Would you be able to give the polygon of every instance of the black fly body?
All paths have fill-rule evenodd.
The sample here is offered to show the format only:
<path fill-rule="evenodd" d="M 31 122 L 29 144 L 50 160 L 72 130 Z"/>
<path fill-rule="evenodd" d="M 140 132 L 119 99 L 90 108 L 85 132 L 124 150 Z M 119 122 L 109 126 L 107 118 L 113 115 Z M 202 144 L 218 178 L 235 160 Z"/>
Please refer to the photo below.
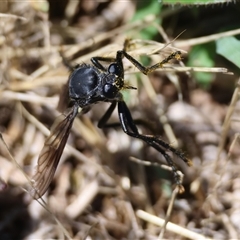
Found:
<path fill-rule="evenodd" d="M 172 59 L 181 59 L 181 52 L 178 51 L 173 53 L 161 62 L 149 67 L 145 67 L 141 64 L 124 50 L 121 50 L 116 52 L 116 58 L 92 57 L 92 65 L 82 64 L 73 68 L 68 81 L 68 93 L 70 101 L 68 112 L 59 117 L 55 122 L 39 156 L 36 172 L 32 179 L 33 185 L 31 191 L 31 195 L 36 199 L 40 198 L 47 190 L 52 180 L 63 151 L 70 133 L 73 122 L 77 114 L 84 114 L 90 109 L 92 104 L 105 101 L 111 103 L 109 108 L 98 123 L 98 127 L 102 128 L 106 126 L 108 121 L 116 106 L 118 107 L 119 120 L 123 131 L 131 137 L 140 139 L 163 155 L 167 163 L 172 169 L 176 184 L 183 188 L 181 185 L 180 177 L 174 164 L 171 158 L 166 151 L 171 151 L 189 165 L 191 165 L 191 161 L 180 151 L 172 147 L 167 143 L 160 139 L 154 136 L 149 136 L 140 134 L 133 120 L 129 109 L 124 101 L 121 90 L 126 89 L 136 89 L 124 83 L 124 71 L 122 59 L 125 57 L 144 74 L 148 74 L 161 67 Z M 100 62 L 111 62 L 107 69 Z"/>

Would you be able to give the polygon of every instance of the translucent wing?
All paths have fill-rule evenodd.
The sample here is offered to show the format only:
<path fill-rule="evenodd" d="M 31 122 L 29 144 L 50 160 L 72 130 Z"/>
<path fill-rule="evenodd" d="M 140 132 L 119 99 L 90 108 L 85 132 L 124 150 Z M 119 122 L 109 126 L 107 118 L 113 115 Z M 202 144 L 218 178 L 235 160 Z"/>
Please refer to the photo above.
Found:
<path fill-rule="evenodd" d="M 58 164 L 68 138 L 75 116 L 76 117 L 78 110 L 78 106 L 74 106 L 71 110 L 67 115 L 63 115 L 56 119 L 52 127 L 51 132 L 45 142 L 43 149 L 42 149 L 38 159 L 38 163 L 35 175 L 33 176 L 32 181 L 33 182 L 31 191 L 30 192 L 33 198 L 37 199 L 41 197 L 45 193 L 49 186 L 52 180 Z"/>

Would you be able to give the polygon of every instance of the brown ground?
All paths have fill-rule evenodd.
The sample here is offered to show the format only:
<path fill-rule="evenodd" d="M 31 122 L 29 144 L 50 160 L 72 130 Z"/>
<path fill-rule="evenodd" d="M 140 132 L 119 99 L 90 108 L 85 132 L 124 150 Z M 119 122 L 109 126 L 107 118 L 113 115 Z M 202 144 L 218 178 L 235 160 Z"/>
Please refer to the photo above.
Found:
<path fill-rule="evenodd" d="M 122 49 L 124 38 L 129 37 L 135 39 L 129 52 L 138 59 L 140 54 L 147 54 L 161 47 L 158 42 L 163 42 L 160 32 L 154 42 L 146 43 L 139 36 L 140 29 L 153 25 L 151 19 L 133 24 L 130 20 L 136 9 L 135 3 L 128 1 L 113 1 L 100 3 L 86 0 L 80 4 L 76 1 L 50 1 L 49 11 L 45 10 L 47 2 L 4 2 L 0 3 L 1 21 L 0 46 L 1 50 L 0 81 L 0 130 L 2 137 L 0 144 L 0 239 L 159 239 L 198 239 L 202 237 L 217 239 L 240 239 L 240 189 L 239 124 L 238 79 L 239 71 L 222 58 L 216 57 L 216 67 L 228 68 L 234 75 L 220 73 L 212 74 L 212 82 L 207 90 L 200 87 L 194 78 L 192 73 L 179 66 L 177 61 L 166 64 L 164 71 L 154 73 L 147 77 L 142 74 L 133 74 L 137 69 L 124 60 L 126 72 L 126 81 L 138 90 L 125 90 L 124 96 L 134 118 L 148 120 L 151 128 L 139 126 L 142 133 L 156 135 L 182 150 L 193 161 L 193 166 L 189 167 L 178 158 L 169 152 L 178 167 L 184 175 L 183 184 L 185 192 L 176 196 L 176 190 L 171 172 L 163 166 L 146 166 L 138 161 L 131 161 L 130 157 L 153 162 L 159 161 L 165 164 L 164 158 L 158 152 L 139 141 L 129 137 L 118 127 L 101 130 L 97 128 L 96 124 L 108 107 L 107 103 L 100 103 L 80 119 L 76 118 L 68 142 L 69 148 L 65 149 L 53 181 L 44 197 L 45 207 L 31 198 L 28 192 L 24 191 L 30 183 L 27 177 L 31 178 L 49 129 L 60 112 L 56 110 L 61 88 L 67 81 L 69 73 L 63 64 L 60 52 L 73 63 L 89 62 L 92 56 L 115 56 L 116 51 Z M 186 8 L 175 12 L 171 7 L 164 10 L 163 28 L 171 40 L 183 30 L 187 29 L 184 36 L 174 41 L 175 46 L 187 51 L 191 50 L 187 40 L 216 33 L 225 27 L 237 28 L 235 16 L 239 16 L 239 3 L 232 6 L 199 9 L 198 18 L 194 20 L 194 9 Z M 164 228 L 154 222 L 154 216 L 169 221 L 190 231 L 186 233 L 168 224 L 164 233 Z M 175 50 L 168 46 L 158 54 L 152 55 L 151 59 L 155 64 Z M 118 122 L 118 115 L 115 111 L 110 122 Z M 187 54 L 183 54 L 183 63 L 187 62 Z M 173 67 L 178 67 L 179 71 L 173 71 Z M 160 31 L 160 27 L 154 25 Z"/>

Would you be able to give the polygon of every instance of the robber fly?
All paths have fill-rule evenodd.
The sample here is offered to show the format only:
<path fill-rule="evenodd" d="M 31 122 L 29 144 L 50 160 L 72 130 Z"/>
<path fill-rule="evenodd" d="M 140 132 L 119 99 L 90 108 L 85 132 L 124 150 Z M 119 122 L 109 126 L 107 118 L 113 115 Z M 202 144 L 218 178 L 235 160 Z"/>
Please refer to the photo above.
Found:
<path fill-rule="evenodd" d="M 92 64 L 81 64 L 73 68 L 68 81 L 68 89 L 69 101 L 68 112 L 62 115 L 62 120 L 56 119 L 49 136 L 46 140 L 43 148 L 39 156 L 36 172 L 32 179 L 32 184 L 31 195 L 36 199 L 40 198 L 47 190 L 52 180 L 72 127 L 73 121 L 78 114 L 83 114 L 90 110 L 92 105 L 101 102 L 111 102 L 110 106 L 98 123 L 98 127 L 103 128 L 107 123 L 117 105 L 120 124 L 125 133 L 132 137 L 140 139 L 161 153 L 166 160 L 167 163 L 172 169 L 175 181 L 181 188 L 180 177 L 174 164 L 171 158 L 166 151 L 171 151 L 190 166 L 191 162 L 182 152 L 172 147 L 167 143 L 155 136 L 144 135 L 140 134 L 137 127 L 132 118 L 130 111 L 125 102 L 122 95 L 121 90 L 126 89 L 136 89 L 124 82 L 124 69 L 122 59 L 125 57 L 127 59 L 145 75 L 150 73 L 161 67 L 172 59 L 181 59 L 181 52 L 179 51 L 173 53 L 161 62 L 146 68 L 124 50 L 117 51 L 115 58 L 95 57 L 91 59 Z M 106 69 L 100 62 L 111 62 Z"/>

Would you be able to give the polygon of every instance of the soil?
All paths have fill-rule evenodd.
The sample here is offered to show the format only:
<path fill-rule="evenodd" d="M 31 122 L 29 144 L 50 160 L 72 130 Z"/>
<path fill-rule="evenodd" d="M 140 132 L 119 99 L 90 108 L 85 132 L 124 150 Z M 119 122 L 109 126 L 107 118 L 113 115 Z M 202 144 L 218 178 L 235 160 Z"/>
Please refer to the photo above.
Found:
<path fill-rule="evenodd" d="M 193 71 L 184 70 L 188 60 L 188 54 L 193 46 L 188 44 L 188 40 L 239 28 L 240 3 L 208 7 L 190 8 L 185 7 L 174 9 L 170 6 L 161 7 L 162 22 L 159 26 L 149 16 L 136 22 L 130 21 L 138 9 L 138 4 L 134 1 L 56 1 L 50 0 L 38 2 L 26 1 L 5 2 L 0 4 L 1 24 L 0 46 L 1 50 L 0 79 L 0 131 L 1 135 L 0 148 L 0 239 L 177 239 L 196 239 L 201 237 L 211 239 L 237 239 L 240 235 L 240 214 L 239 197 L 240 187 L 239 126 L 238 113 L 240 106 L 238 99 L 239 91 L 238 77 L 239 69 L 222 57 L 216 54 L 214 60 L 214 67 L 226 68 L 229 74 L 221 72 L 211 73 L 207 86 L 201 83 Z M 84 63 L 91 64 L 90 58 L 95 56 L 115 58 L 117 51 L 123 49 L 124 40 L 130 38 L 127 52 L 140 62 L 140 55 L 148 55 L 148 59 L 141 59 L 144 65 L 152 65 L 163 60 L 177 50 L 182 50 L 182 59 L 173 59 L 163 65 L 161 69 L 146 76 L 140 73 L 127 59 L 123 59 L 126 86 L 131 86 L 138 89 L 123 89 L 124 99 L 141 134 L 153 135 L 165 142 L 158 151 L 139 140 L 130 137 L 123 132 L 119 122 L 117 110 L 114 111 L 109 121 L 112 125 L 103 129 L 97 127 L 98 122 L 107 110 L 110 103 L 103 102 L 93 105 L 90 111 L 76 118 L 56 172 L 43 199 L 35 200 L 30 194 L 32 176 L 38 171 L 37 164 L 39 155 L 50 130 L 53 135 L 53 123 L 60 122 L 69 107 L 68 88 L 67 82 L 71 71 L 65 66 L 64 62 L 72 66 Z M 154 25 L 158 32 L 150 42 L 141 38 L 141 28 L 145 29 Z M 178 174 L 183 177 L 181 188 L 176 184 L 176 173 L 171 170 L 175 167 L 179 170 Z M 155 217 L 176 224 L 164 226 L 153 221 Z M 171 167 L 168 166 L 162 153 L 167 153 L 175 164 Z M 167 45 L 164 39 L 163 30 L 173 44 Z M 174 154 L 169 147 L 179 149 L 178 154 Z M 187 166 L 183 159 L 191 161 L 192 166 Z M 177 34 L 187 29 L 176 39 Z M 184 188 L 181 194 L 177 192 Z M 178 226 L 184 228 L 179 231 Z M 183 233 L 186 228 L 189 232 Z"/>

